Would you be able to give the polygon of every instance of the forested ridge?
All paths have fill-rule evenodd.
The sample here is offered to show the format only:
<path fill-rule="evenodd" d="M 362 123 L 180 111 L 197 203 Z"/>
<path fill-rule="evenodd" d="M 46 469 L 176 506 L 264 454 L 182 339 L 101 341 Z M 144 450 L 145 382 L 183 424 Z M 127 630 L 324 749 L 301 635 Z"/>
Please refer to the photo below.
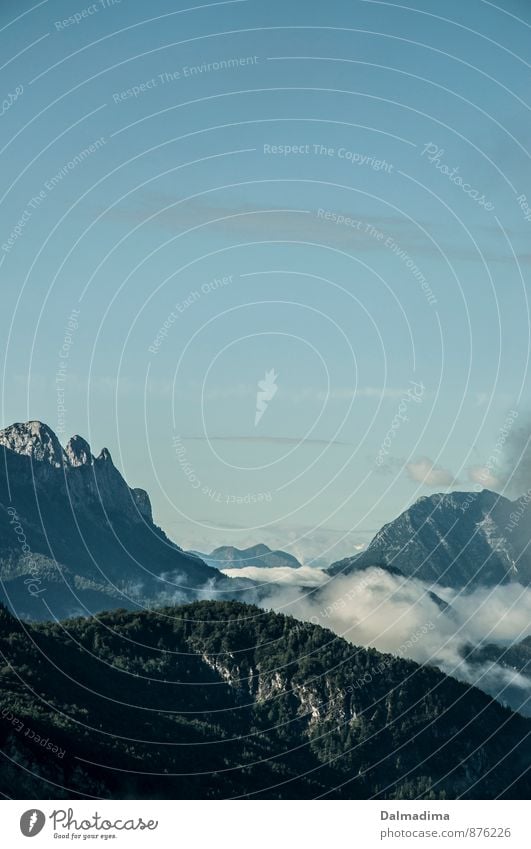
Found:
<path fill-rule="evenodd" d="M 475 688 L 460 683 L 432 668 L 352 645 L 321 627 L 241 603 L 208 601 L 138 613 L 120 610 L 96 618 L 26 624 L 16 619 L 3 607 L 0 612 L 3 764 L 0 791 L 14 798 L 90 797 L 117 798 L 222 798 L 244 796 L 263 798 L 457 798 L 527 798 L 530 788 L 528 776 L 530 722 L 506 709 Z"/>

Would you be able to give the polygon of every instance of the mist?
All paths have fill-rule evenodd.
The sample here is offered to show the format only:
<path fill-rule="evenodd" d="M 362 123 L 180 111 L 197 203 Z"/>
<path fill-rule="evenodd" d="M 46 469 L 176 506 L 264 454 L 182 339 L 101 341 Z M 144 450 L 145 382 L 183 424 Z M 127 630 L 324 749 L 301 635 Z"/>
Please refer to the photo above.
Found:
<path fill-rule="evenodd" d="M 328 576 L 320 569 L 309 566 L 301 566 L 300 568 L 282 567 L 260 567 L 251 566 L 247 567 L 221 570 L 227 577 L 236 578 L 246 578 L 261 583 L 270 583 L 286 585 L 292 585 L 296 587 L 316 587 L 321 585 L 327 581 Z"/>
<path fill-rule="evenodd" d="M 379 567 L 372 567 L 348 576 L 337 576 L 332 579 L 319 569 L 314 587 L 321 582 L 318 590 L 293 585 L 298 570 L 291 570 L 284 583 L 277 583 L 271 594 L 260 600 L 260 606 L 326 627 L 353 644 L 369 647 L 438 667 L 445 673 L 477 686 L 502 702 L 531 716 L 531 678 L 495 663 L 481 664 L 468 662 L 463 658 L 466 648 L 495 644 L 505 647 L 518 642 L 531 633 L 531 589 L 517 583 L 477 589 L 467 593 L 432 585 L 428 586 L 421 581 L 394 575 Z M 259 569 L 261 581 L 268 581 L 265 573 L 278 570 Z"/>

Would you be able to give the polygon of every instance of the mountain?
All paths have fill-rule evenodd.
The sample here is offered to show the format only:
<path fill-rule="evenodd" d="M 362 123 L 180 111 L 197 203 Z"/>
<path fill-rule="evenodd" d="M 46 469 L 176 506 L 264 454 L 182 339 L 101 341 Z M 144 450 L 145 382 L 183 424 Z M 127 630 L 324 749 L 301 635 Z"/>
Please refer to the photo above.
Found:
<path fill-rule="evenodd" d="M 238 797 L 297 799 L 318 797 L 352 799 L 528 798 L 531 787 L 528 772 L 531 722 L 509 711 L 480 692 L 431 668 L 354 646 L 323 628 L 235 602 L 196 602 L 188 605 L 143 612 L 114 611 L 93 619 L 80 618 L 63 622 L 23 623 L 0 607 L 0 649 L 5 663 L 0 669 L 2 700 L 0 744 L 4 757 L 0 780 L 0 793 L 12 798 L 125 798 L 214 799 Z"/>
<path fill-rule="evenodd" d="M 468 660 L 474 660 L 481 663 L 491 661 L 495 661 L 503 663 L 507 667 L 527 675 L 531 678 L 531 635 L 521 641 L 515 644 L 503 647 L 495 644 L 488 644 L 484 646 L 470 649 L 466 655 Z"/>
<path fill-rule="evenodd" d="M 397 567 L 405 576 L 458 589 L 517 581 L 525 585 L 531 585 L 531 526 L 528 515 L 524 513 L 516 524 L 511 517 L 515 516 L 519 502 L 513 502 L 493 492 L 484 490 L 480 492 L 458 492 L 422 497 L 396 519 L 383 527 L 363 552 L 332 564 L 327 571 L 331 575 L 344 574 L 373 565 Z"/>
<path fill-rule="evenodd" d="M 478 647 L 468 646 L 463 649 L 462 654 L 468 665 L 479 678 L 478 672 L 482 677 L 482 688 L 495 698 L 503 688 L 503 698 L 506 704 L 525 715 L 531 717 L 531 635 L 521 641 L 512 645 L 502 646 L 495 644 L 488 644 Z M 507 674 L 502 677 L 499 672 L 500 667 Z"/>
<path fill-rule="evenodd" d="M 116 607 L 135 608 L 146 604 L 182 602 L 210 594 L 218 598 L 237 597 L 242 588 L 253 586 L 249 581 L 235 582 L 181 549 L 154 523 L 148 494 L 142 489 L 130 488 L 114 465 L 109 452 L 105 447 L 95 458 L 86 440 L 75 435 L 64 449 L 51 429 L 40 421 L 13 424 L 0 432 L 0 576 L 2 580 L 0 598 L 22 617 L 60 618 Z"/>
<path fill-rule="evenodd" d="M 279 550 L 271 550 L 266 544 L 259 544 L 242 550 L 232 546 L 222 546 L 217 548 L 208 555 L 197 552 L 190 552 L 196 554 L 208 564 L 220 570 L 244 568 L 249 566 L 258 567 L 286 567 L 296 569 L 301 567 L 300 562 L 293 556 L 286 552 Z"/>

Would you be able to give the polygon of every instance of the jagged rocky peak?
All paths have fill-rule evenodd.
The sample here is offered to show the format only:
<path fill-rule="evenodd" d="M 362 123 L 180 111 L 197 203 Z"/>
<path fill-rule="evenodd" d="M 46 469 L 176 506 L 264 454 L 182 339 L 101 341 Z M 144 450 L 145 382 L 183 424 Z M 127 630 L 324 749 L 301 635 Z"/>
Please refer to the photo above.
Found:
<path fill-rule="evenodd" d="M 24 423 L 16 423 L 0 431 L 0 445 L 3 445 L 18 454 L 31 457 L 34 461 L 47 462 L 55 468 L 68 467 L 77 467 L 85 465 L 91 465 L 94 461 L 89 444 L 81 436 L 76 435 L 71 438 L 64 449 L 61 445 L 57 436 L 49 426 L 39 421 L 35 420 Z"/>
<path fill-rule="evenodd" d="M 111 463 L 112 465 L 112 458 L 110 453 L 108 449 L 104 447 L 101 451 L 97 458 L 96 457 L 97 461 L 105 462 L 107 461 Z"/>
<path fill-rule="evenodd" d="M 39 421 L 30 421 L 25 423 L 16 423 L 0 431 L 0 444 L 19 454 L 28 456 L 37 461 L 44 461 L 57 468 L 61 467 L 65 461 L 65 453 L 55 433 L 45 424 Z"/>
<path fill-rule="evenodd" d="M 64 492 L 67 486 L 69 500 L 79 508 L 86 508 L 90 505 L 99 504 L 109 513 L 118 514 L 132 523 L 153 522 L 151 504 L 148 494 L 142 489 L 131 489 L 120 472 L 114 465 L 109 450 L 104 447 L 97 457 L 93 455 L 89 444 L 83 437 L 76 435 L 71 438 L 64 449 L 52 429 L 38 420 L 25 423 L 16 423 L 0 431 L 0 443 L 12 452 L 39 462 L 28 473 L 36 479 L 50 487 L 52 492 Z"/>
<path fill-rule="evenodd" d="M 75 435 L 70 439 L 65 448 L 65 452 L 69 465 L 75 467 L 86 465 L 92 465 L 94 461 L 89 444 L 80 435 Z"/>

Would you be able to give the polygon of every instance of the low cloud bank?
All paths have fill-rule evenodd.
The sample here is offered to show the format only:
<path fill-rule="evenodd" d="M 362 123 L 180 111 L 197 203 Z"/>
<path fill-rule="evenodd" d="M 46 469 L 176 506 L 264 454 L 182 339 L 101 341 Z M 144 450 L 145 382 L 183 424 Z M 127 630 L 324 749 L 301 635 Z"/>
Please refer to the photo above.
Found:
<path fill-rule="evenodd" d="M 348 576 L 337 576 L 332 579 L 320 570 L 315 570 L 315 583 L 303 587 L 294 585 L 301 570 L 285 569 L 257 569 L 253 579 L 265 582 L 270 578 L 276 584 L 270 595 L 260 600 L 260 605 L 328 628 L 356 645 L 372 646 L 382 651 L 410 658 L 418 662 L 437 666 L 448 674 L 475 685 L 514 708 L 531 715 L 531 678 L 496 663 L 468 663 L 462 656 L 467 646 L 494 644 L 506 646 L 519 641 L 531 633 L 531 589 L 516 583 L 488 588 L 481 588 L 468 593 L 458 592 L 445 587 L 429 586 L 418 580 L 401 578 L 376 566 Z M 243 571 L 250 578 L 249 570 L 237 570 L 240 575 Z"/>
<path fill-rule="evenodd" d="M 220 570 L 228 577 L 233 578 L 247 578 L 260 583 L 271 583 L 283 585 L 290 585 L 298 587 L 316 587 L 322 585 L 327 581 L 328 577 L 322 570 L 308 566 L 303 566 L 299 568 L 285 567 L 258 567 L 250 566 L 245 568 L 227 569 Z"/>

